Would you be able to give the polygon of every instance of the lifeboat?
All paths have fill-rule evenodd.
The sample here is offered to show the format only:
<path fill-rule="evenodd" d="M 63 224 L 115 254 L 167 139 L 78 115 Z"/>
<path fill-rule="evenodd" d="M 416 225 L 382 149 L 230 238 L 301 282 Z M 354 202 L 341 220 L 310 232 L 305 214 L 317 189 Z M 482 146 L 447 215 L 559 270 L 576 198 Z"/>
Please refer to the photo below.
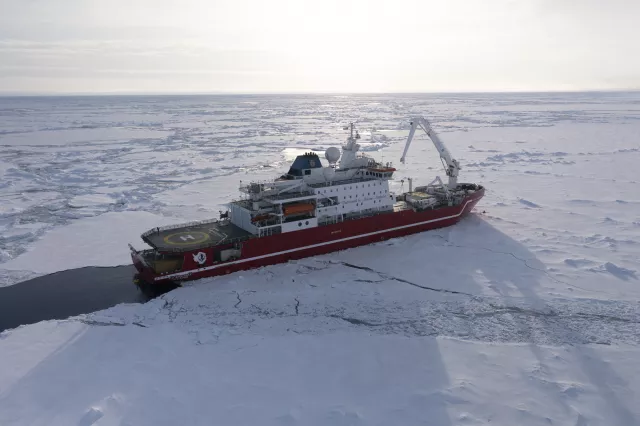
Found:
<path fill-rule="evenodd" d="M 251 222 L 255 223 L 256 222 L 268 219 L 269 218 L 274 214 L 272 213 L 268 213 L 266 214 L 262 214 L 254 216 L 251 220 Z"/>
<path fill-rule="evenodd" d="M 310 203 L 296 203 L 298 204 L 283 205 L 283 212 L 285 216 L 295 215 L 309 213 L 313 212 L 315 208 L 314 204 Z"/>
<path fill-rule="evenodd" d="M 371 167 L 367 169 L 368 171 L 373 172 L 395 172 L 396 170 L 396 169 L 392 167 L 387 167 L 382 166 L 378 167 Z"/>

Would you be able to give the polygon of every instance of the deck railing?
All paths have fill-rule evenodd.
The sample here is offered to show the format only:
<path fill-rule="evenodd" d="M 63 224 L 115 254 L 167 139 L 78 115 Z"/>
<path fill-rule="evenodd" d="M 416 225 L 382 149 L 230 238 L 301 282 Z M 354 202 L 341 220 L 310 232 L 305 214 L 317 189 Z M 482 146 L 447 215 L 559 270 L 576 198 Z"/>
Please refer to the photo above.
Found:
<path fill-rule="evenodd" d="M 254 235 L 250 234 L 245 236 L 232 238 L 223 240 L 213 244 L 210 241 L 199 244 L 190 245 L 187 251 L 197 250 L 219 246 L 237 243 L 245 241 L 251 238 L 258 238 Z M 170 252 L 172 253 L 185 252 L 184 248 L 163 247 L 159 252 Z"/>
<path fill-rule="evenodd" d="M 265 195 L 262 197 L 266 200 L 276 200 L 293 199 L 305 197 L 313 197 L 317 195 L 310 191 L 300 191 L 298 192 L 290 192 L 279 194 L 269 195 Z"/>
<path fill-rule="evenodd" d="M 165 231 L 180 228 L 188 228 L 188 227 L 204 225 L 214 223 L 220 223 L 229 222 L 228 218 L 224 220 L 214 219 L 208 219 L 206 220 L 194 221 L 183 223 L 176 224 L 153 228 L 149 230 L 142 234 L 142 238 L 144 238 Z"/>

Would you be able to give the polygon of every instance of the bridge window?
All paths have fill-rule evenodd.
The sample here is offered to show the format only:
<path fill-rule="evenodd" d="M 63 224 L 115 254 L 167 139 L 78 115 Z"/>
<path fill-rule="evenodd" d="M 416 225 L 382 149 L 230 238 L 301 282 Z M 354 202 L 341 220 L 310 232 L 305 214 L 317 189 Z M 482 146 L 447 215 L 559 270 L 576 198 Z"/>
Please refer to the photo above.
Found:
<path fill-rule="evenodd" d="M 305 170 L 304 173 L 305 175 L 309 175 L 311 174 L 311 170 Z"/>

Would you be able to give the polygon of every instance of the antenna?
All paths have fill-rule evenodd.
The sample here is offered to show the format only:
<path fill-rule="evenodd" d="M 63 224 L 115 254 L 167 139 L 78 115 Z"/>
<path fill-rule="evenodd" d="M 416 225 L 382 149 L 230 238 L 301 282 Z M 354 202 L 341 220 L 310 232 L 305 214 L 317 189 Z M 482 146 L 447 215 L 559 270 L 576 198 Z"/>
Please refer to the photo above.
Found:
<path fill-rule="evenodd" d="M 354 131 L 355 127 L 353 122 L 350 122 L 349 126 L 347 126 L 343 127 L 343 130 L 350 130 L 350 139 L 354 139 Z M 355 139 L 359 139 L 361 137 L 356 129 Z"/>

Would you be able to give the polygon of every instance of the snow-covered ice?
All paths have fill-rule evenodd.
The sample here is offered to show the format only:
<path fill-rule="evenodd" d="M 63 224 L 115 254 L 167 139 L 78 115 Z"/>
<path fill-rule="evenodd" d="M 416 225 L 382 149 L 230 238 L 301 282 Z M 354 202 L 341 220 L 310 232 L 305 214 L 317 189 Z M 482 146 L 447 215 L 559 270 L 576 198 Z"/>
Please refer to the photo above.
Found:
<path fill-rule="evenodd" d="M 47 233 L 22 255 L 3 264 L 4 268 L 10 271 L 28 271 L 40 274 L 56 272 L 62 269 L 69 269 L 87 266 L 110 266 L 131 263 L 130 254 L 126 250 L 122 250 L 131 240 L 131 235 L 139 235 L 154 226 L 161 226 L 169 224 L 176 220 L 142 211 L 123 211 L 121 212 L 109 212 L 73 222 L 68 225 L 55 228 Z M 150 248 L 143 242 L 135 241 L 138 248 Z"/>
<path fill-rule="evenodd" d="M 104 98 L 0 98 L 0 283 L 11 284 L 38 274 L 82 266 L 129 264 L 127 241 L 141 247 L 140 232 L 157 225 L 216 216 L 225 202 L 236 196 L 239 180 L 270 178 L 284 172 L 295 153 L 341 145 L 348 121 L 359 121 L 365 150 L 379 159 L 398 162 L 412 113 L 428 116 L 462 166 L 461 180 L 485 184 L 488 191 L 472 216 L 453 227 L 294 262 L 190 283 L 146 304 L 123 305 L 62 321 L 48 321 L 2 332 L 0 339 L 0 425 L 324 424 L 551 425 L 640 425 L 640 305 L 640 144 L 640 93 L 584 94 L 116 97 Z M 424 184 L 443 171 L 433 148 L 420 134 L 391 186 L 396 190 L 408 188 L 401 180 L 409 176 Z"/>

